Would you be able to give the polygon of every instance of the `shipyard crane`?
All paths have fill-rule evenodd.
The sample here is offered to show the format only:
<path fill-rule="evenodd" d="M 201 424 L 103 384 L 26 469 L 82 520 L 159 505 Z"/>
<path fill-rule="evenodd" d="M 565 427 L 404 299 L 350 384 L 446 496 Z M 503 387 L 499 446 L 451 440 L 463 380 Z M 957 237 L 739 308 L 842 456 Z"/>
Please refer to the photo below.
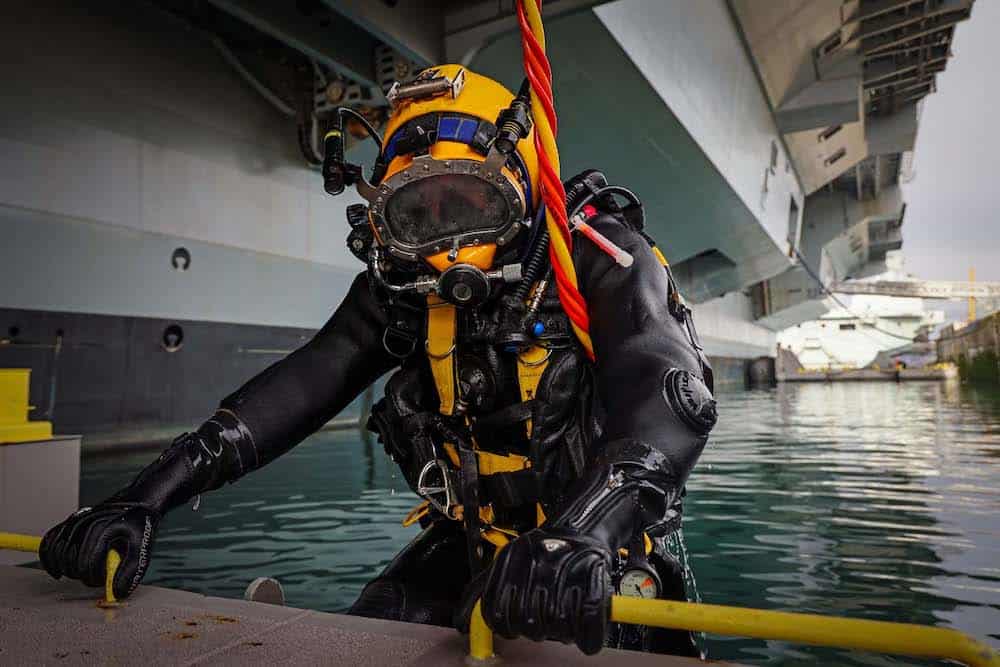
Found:
<path fill-rule="evenodd" d="M 840 294 L 875 295 L 937 299 L 957 300 L 969 298 L 986 299 L 1000 298 L 1000 282 L 947 281 L 910 279 L 911 280 L 883 280 L 861 281 L 851 280 L 838 282 L 829 286 L 829 291 Z"/>

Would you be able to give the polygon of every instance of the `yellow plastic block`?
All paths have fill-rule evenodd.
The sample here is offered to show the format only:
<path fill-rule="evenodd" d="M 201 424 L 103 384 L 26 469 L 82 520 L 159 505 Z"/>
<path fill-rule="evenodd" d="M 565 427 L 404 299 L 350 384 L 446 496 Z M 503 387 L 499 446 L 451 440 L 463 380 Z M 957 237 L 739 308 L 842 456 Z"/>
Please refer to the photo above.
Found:
<path fill-rule="evenodd" d="M 43 421 L 37 421 L 33 422 L 24 422 L 20 424 L 0 424 L 0 445 L 45 440 L 51 439 L 53 434 L 51 422 Z"/>
<path fill-rule="evenodd" d="M 29 422 L 28 415 L 30 410 L 29 401 L 30 369 L 0 369 L 0 444 L 16 443 L 52 439 L 52 427 L 50 422 L 45 421 Z"/>
<path fill-rule="evenodd" d="M 0 424 L 14 424 L 27 422 L 28 410 L 30 374 L 30 369 L 0 369 Z"/>

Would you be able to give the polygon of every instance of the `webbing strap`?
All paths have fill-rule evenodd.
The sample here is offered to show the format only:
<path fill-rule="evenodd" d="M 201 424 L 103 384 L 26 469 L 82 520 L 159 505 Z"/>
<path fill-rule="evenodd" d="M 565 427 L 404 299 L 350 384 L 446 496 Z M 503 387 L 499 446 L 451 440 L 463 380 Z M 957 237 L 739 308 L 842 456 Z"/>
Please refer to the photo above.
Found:
<path fill-rule="evenodd" d="M 480 543 L 480 531 L 482 524 L 480 514 L 479 483 L 479 475 L 476 457 L 477 452 L 464 447 L 459 449 L 459 456 L 461 464 L 460 484 L 463 508 L 463 521 L 467 537 L 468 559 L 474 575 L 485 567 L 484 551 Z"/>
<path fill-rule="evenodd" d="M 489 144 L 497 132 L 494 123 L 465 114 L 427 114 L 413 119 L 404 124 L 386 141 L 382 156 L 383 161 L 388 163 L 397 156 L 426 151 L 429 146 L 439 141 L 448 141 L 470 145 L 475 150 L 484 155 L 488 152 Z"/>
<path fill-rule="evenodd" d="M 502 455 L 483 450 L 476 450 L 478 461 L 478 471 L 481 476 L 489 476 L 504 473 L 519 471 L 530 467 L 530 460 L 525 456 L 514 454 Z"/>
<path fill-rule="evenodd" d="M 534 400 L 540 379 L 547 365 L 551 350 L 538 346 L 534 346 L 518 355 L 517 364 L 518 380 L 522 401 L 526 402 Z M 532 431 L 532 423 L 530 419 L 525 419 L 526 435 L 530 438 Z"/>
<path fill-rule="evenodd" d="M 456 327 L 456 307 L 444 301 L 435 295 L 428 295 L 426 351 L 440 401 L 440 413 L 446 415 L 454 415 L 456 398 L 455 364 L 454 360 Z"/>
<path fill-rule="evenodd" d="M 485 434 L 487 435 L 497 428 L 505 428 L 528 421 L 531 417 L 534 401 L 525 401 L 513 404 L 495 411 L 483 417 L 478 417 L 471 425 L 471 430 L 474 438 L 479 439 Z"/>
<path fill-rule="evenodd" d="M 652 250 L 657 259 L 663 267 L 669 267 L 669 263 L 661 251 L 657 246 L 653 245 Z"/>
<path fill-rule="evenodd" d="M 530 467 L 506 472 L 497 472 L 493 474 L 480 476 L 479 483 L 482 492 L 481 496 L 485 502 L 496 503 L 501 507 L 508 509 L 516 508 L 532 504 L 539 500 L 539 492 L 537 484 L 537 479 Z"/>

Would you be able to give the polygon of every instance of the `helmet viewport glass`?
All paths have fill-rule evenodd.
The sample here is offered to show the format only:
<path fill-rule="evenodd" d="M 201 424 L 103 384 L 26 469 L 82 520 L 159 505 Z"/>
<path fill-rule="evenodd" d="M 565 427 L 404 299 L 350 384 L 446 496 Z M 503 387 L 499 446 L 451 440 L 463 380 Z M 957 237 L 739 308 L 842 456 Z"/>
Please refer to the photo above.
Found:
<path fill-rule="evenodd" d="M 406 184 L 395 191 L 386 206 L 386 222 L 394 238 L 401 243 L 411 246 L 420 246 L 445 241 L 449 246 L 452 239 L 480 232 L 487 236 L 494 235 L 511 221 L 511 211 L 502 193 L 493 185 L 477 176 L 465 174 L 443 174 Z"/>

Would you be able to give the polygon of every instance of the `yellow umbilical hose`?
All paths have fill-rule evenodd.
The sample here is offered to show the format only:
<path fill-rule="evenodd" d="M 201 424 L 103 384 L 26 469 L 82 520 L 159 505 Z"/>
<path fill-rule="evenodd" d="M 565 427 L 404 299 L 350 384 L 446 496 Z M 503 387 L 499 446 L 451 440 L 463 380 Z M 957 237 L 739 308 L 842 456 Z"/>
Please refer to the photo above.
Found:
<path fill-rule="evenodd" d="M 0 532 L 0 549 L 7 549 L 17 551 L 35 553 L 39 552 L 41 541 L 41 537 L 11 533 Z"/>
<path fill-rule="evenodd" d="M 954 660 L 975 667 L 1000 667 L 1000 654 L 988 646 L 956 630 L 911 624 L 866 620 L 695 603 L 612 596 L 611 620 L 615 622 L 753 638 L 920 657 Z M 481 616 L 480 603 L 476 603 L 470 625 L 470 657 L 475 660 L 485 660 L 493 657 L 492 633 Z"/>
<path fill-rule="evenodd" d="M 25 552 L 38 553 L 41 542 L 41 537 L 13 533 L 0 532 L 0 549 L 6 549 Z M 113 581 L 121 560 L 120 554 L 113 549 L 108 551 L 106 558 L 105 603 L 117 603 L 113 590 Z"/>
<path fill-rule="evenodd" d="M 612 620 L 624 623 L 682 629 L 724 635 L 748 637 L 929 658 L 950 659 L 978 667 L 997 667 L 1000 663 L 1000 653 L 957 630 L 912 624 L 856 619 L 810 614 L 784 612 L 695 603 L 642 599 L 615 595 L 612 600 Z"/>

